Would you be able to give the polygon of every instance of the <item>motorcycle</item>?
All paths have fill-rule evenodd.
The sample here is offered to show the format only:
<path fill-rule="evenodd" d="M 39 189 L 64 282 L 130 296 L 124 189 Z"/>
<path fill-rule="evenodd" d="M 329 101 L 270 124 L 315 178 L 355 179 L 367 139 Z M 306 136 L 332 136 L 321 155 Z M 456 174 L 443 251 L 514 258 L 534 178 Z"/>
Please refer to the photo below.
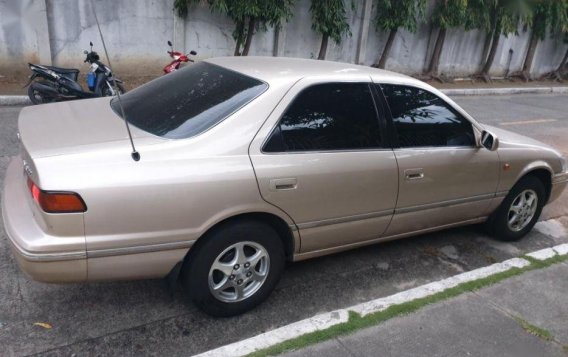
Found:
<path fill-rule="evenodd" d="M 171 41 L 167 41 L 168 45 L 170 46 L 171 50 L 167 52 L 173 60 L 167 65 L 163 69 L 164 75 L 175 71 L 179 69 L 182 62 L 194 62 L 194 60 L 190 59 L 189 56 L 192 55 L 194 56 L 197 55 L 197 52 L 192 50 L 188 54 L 184 54 L 180 52 L 173 50 L 173 46 Z"/>
<path fill-rule="evenodd" d="M 123 86 L 123 81 L 113 76 L 111 69 L 107 66 L 100 62 L 100 58 L 97 52 L 93 51 L 93 43 L 90 42 L 90 51 L 85 50 L 83 53 L 87 56 L 83 63 L 89 63 L 90 67 L 87 76 L 87 81 L 88 91 L 83 90 L 81 85 L 77 81 L 80 70 L 76 69 L 72 69 L 28 63 L 29 67 L 32 72 L 29 81 L 24 87 L 29 86 L 28 91 L 28 95 L 33 104 L 40 104 L 61 101 L 109 96 L 116 95 L 115 87 L 121 94 L 126 92 Z M 37 78 L 41 78 L 41 80 L 34 80 Z"/>

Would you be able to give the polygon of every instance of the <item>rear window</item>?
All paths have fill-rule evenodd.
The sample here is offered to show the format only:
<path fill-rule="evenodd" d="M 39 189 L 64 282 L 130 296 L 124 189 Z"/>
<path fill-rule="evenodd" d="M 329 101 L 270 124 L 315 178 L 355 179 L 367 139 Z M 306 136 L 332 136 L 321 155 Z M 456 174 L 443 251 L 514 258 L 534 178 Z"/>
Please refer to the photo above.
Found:
<path fill-rule="evenodd" d="M 152 81 L 121 96 L 121 99 L 128 122 L 137 127 L 152 134 L 166 138 L 175 139 L 189 138 L 205 131 L 218 123 L 265 91 L 267 86 L 264 82 L 206 62 L 200 62 L 173 73 Z M 118 115 L 122 116 L 118 98 L 112 98 L 111 107 Z"/>

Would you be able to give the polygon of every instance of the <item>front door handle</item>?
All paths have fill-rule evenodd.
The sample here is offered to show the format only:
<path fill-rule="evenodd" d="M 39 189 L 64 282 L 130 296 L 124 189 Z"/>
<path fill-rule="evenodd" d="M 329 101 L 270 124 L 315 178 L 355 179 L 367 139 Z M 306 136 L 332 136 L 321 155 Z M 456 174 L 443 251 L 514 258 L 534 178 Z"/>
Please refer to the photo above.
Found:
<path fill-rule="evenodd" d="M 424 178 L 424 174 L 423 169 L 409 169 L 404 171 L 405 175 L 405 179 L 408 181 L 419 180 Z"/>
<path fill-rule="evenodd" d="M 295 178 L 283 178 L 279 179 L 271 179 L 269 182 L 269 187 L 271 191 L 284 190 L 292 190 L 297 188 L 297 179 Z"/>

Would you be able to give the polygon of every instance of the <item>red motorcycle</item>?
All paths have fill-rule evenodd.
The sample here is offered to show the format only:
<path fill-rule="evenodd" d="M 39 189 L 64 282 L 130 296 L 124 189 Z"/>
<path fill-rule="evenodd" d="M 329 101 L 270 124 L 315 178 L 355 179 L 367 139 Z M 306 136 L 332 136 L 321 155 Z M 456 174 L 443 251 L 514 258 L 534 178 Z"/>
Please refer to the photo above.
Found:
<path fill-rule="evenodd" d="M 184 54 L 173 50 L 173 46 L 171 41 L 167 42 L 171 49 L 171 51 L 166 51 L 172 59 L 172 62 L 165 66 L 163 69 L 164 75 L 175 71 L 179 69 L 182 62 L 193 62 L 195 61 L 189 58 L 190 55 L 196 56 L 197 52 L 192 50 L 188 54 Z"/>

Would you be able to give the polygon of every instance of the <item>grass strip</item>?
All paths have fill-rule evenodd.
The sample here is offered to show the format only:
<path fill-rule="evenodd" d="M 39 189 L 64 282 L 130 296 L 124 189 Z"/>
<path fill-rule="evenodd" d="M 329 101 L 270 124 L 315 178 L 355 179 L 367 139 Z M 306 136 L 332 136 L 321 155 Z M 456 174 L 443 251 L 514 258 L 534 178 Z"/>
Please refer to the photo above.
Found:
<path fill-rule="evenodd" d="M 350 334 L 357 330 L 376 325 L 392 318 L 412 313 L 428 305 L 435 303 L 469 292 L 493 285 L 504 280 L 521 274 L 528 271 L 545 268 L 557 263 L 568 260 L 568 256 L 561 256 L 557 255 L 543 261 L 538 260 L 528 256 L 522 256 L 531 264 L 521 268 L 513 267 L 508 270 L 480 279 L 464 283 L 426 297 L 391 306 L 383 310 L 364 316 L 349 310 L 349 318 L 347 322 L 335 325 L 323 330 L 315 331 L 254 352 L 245 357 L 260 357 L 277 355 L 289 351 L 296 350 L 340 336 Z M 548 332 L 530 324 L 524 320 L 529 332 L 543 336 L 549 336 Z"/>
<path fill-rule="evenodd" d="M 520 324 L 523 329 L 529 333 L 534 335 L 544 340 L 548 341 L 552 341 L 554 338 L 552 334 L 548 331 L 537 326 L 531 324 L 527 321 L 518 316 L 514 316 L 513 318 Z"/>

